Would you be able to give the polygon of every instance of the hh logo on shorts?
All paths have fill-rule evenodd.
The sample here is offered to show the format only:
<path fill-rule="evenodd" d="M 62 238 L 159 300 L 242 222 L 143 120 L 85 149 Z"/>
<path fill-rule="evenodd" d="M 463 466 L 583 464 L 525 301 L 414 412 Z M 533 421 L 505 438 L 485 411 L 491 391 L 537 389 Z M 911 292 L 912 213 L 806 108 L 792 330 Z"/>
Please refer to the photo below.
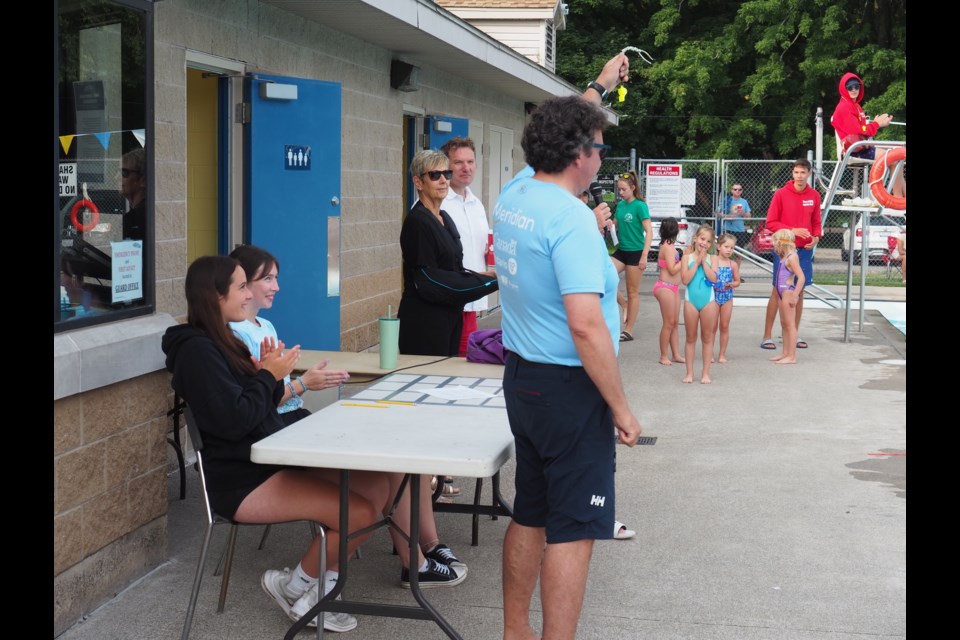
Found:
<path fill-rule="evenodd" d="M 605 502 L 605 496 L 592 495 L 590 502 L 591 506 L 596 506 L 603 507 Z"/>

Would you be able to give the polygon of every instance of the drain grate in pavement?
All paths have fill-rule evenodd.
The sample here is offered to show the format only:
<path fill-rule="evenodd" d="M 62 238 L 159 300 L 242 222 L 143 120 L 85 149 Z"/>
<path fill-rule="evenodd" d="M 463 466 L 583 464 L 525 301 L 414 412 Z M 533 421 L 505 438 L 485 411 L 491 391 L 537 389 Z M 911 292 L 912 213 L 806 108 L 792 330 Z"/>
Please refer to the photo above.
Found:
<path fill-rule="evenodd" d="M 642 436 L 638 438 L 637 445 L 655 445 L 658 437 L 644 437 Z"/>

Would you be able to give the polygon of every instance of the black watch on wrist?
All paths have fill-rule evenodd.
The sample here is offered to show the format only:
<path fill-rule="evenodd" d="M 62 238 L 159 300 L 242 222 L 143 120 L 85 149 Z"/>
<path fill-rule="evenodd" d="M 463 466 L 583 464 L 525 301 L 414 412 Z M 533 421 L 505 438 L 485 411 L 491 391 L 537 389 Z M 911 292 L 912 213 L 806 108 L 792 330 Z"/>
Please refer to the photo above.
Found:
<path fill-rule="evenodd" d="M 602 100 L 607 100 L 608 92 L 599 82 L 593 81 L 588 84 L 588 88 L 592 88 L 600 94 Z"/>

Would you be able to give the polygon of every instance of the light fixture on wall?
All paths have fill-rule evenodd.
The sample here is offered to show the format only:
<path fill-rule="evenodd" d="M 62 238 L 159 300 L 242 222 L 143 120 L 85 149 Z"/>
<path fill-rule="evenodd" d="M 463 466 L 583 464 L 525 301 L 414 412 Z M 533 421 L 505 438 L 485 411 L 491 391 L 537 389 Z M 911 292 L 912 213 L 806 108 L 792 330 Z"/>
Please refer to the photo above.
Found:
<path fill-rule="evenodd" d="M 270 81 L 266 81 L 260 84 L 260 94 L 262 99 L 285 100 L 298 100 L 298 86 L 293 84 L 284 84 Z"/>
<path fill-rule="evenodd" d="M 410 92 L 419 90 L 419 78 L 420 68 L 408 63 L 398 60 L 391 60 L 390 84 L 393 89 L 405 92 Z"/>

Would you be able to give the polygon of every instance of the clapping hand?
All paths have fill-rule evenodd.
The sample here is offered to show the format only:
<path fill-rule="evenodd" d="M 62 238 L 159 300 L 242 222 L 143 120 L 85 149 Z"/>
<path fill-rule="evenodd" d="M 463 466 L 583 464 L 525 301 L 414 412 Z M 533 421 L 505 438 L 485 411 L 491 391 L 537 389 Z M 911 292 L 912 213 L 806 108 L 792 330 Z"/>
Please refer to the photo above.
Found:
<path fill-rule="evenodd" d="M 259 368 L 268 370 L 276 380 L 281 380 L 290 374 L 294 369 L 300 357 L 300 345 L 296 345 L 290 349 L 285 350 L 284 342 L 278 340 L 274 343 L 272 339 L 266 337 L 261 344 L 261 357 L 259 361 L 253 359 Z"/>
<path fill-rule="evenodd" d="M 265 357 L 278 349 L 277 340 L 272 337 L 268 336 L 263 338 L 260 347 L 260 354 L 261 360 L 257 359 L 255 356 L 251 355 L 251 357 L 258 369 L 261 368 L 261 361 Z"/>
<path fill-rule="evenodd" d="M 309 390 L 320 390 L 338 386 L 348 380 L 350 376 L 347 371 L 339 370 L 327 370 L 326 368 L 330 361 L 325 359 L 307 370 L 301 377 L 301 379 Z"/>

